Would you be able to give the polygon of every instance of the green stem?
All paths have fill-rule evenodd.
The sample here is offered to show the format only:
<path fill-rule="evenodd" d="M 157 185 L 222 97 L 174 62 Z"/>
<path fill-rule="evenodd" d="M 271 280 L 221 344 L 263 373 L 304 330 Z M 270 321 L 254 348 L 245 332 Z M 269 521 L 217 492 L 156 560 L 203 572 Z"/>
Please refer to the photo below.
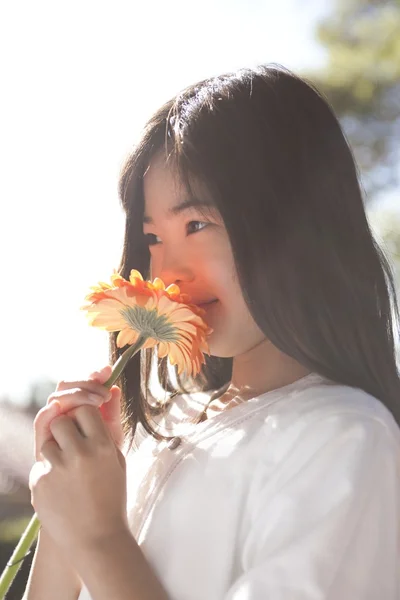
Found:
<path fill-rule="evenodd" d="M 0 578 L 0 599 L 3 600 L 23 562 L 21 559 L 25 558 L 31 546 L 38 534 L 41 525 L 36 514 L 35 513 L 24 532 L 9 561 L 8 561 L 11 566 L 6 566 Z"/>
<path fill-rule="evenodd" d="M 8 591 L 28 552 L 31 546 L 36 539 L 38 535 L 41 525 L 35 512 L 22 535 L 11 557 L 0 578 L 0 600 L 3 600 Z M 109 389 L 120 376 L 128 361 L 138 352 L 145 342 L 148 337 L 140 335 L 136 343 L 128 348 L 119 358 L 114 365 L 110 377 L 104 385 Z"/>
<path fill-rule="evenodd" d="M 147 339 L 148 336 L 140 335 L 136 343 L 128 348 L 119 358 L 114 365 L 112 372 L 108 380 L 104 383 L 104 387 L 111 388 L 114 383 L 118 379 L 130 358 L 134 356 L 137 352 L 143 345 Z"/>

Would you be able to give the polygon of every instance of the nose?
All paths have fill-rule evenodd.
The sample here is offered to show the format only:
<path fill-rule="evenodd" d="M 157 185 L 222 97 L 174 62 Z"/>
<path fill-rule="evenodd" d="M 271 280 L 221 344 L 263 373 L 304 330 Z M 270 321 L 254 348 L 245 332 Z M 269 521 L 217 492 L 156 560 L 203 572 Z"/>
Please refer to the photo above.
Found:
<path fill-rule="evenodd" d="M 167 287 L 171 284 L 175 284 L 179 286 L 185 283 L 191 282 L 194 278 L 194 273 L 186 257 L 182 256 L 182 252 L 178 253 L 164 252 L 163 257 L 157 262 L 157 258 L 153 257 L 151 263 L 151 278 L 160 277 Z"/>

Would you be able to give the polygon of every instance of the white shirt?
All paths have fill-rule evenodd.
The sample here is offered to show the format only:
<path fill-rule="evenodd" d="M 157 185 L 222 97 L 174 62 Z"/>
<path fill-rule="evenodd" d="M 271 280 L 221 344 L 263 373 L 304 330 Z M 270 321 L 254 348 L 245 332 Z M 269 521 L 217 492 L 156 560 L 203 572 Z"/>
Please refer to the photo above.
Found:
<path fill-rule="evenodd" d="M 400 600 L 400 430 L 389 412 L 380 401 L 358 389 L 335 384 L 313 373 L 294 383 L 238 404 L 197 425 L 174 425 L 182 442 L 174 450 L 147 435 L 137 451 L 131 450 L 127 455 L 128 515 L 131 531 L 171 600 Z M 203 405 L 207 396 L 196 394 L 176 397 L 164 424 L 178 423 L 189 415 L 199 414 L 199 404 Z M 84 586 L 78 600 L 92 600 Z"/>

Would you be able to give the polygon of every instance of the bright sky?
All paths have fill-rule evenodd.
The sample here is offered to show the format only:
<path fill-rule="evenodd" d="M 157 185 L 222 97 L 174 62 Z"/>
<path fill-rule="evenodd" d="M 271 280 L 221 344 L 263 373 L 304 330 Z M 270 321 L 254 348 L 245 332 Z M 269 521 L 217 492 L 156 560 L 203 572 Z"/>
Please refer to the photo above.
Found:
<path fill-rule="evenodd" d="M 152 0 L 147 2 L 75 0 L 67 2 L 16 0 L 0 4 L 0 83 L 2 91 L 0 113 L 0 219 L 1 300 L 2 329 L 0 395 L 8 394 L 17 402 L 22 401 L 30 383 L 41 378 L 72 379 L 83 377 L 108 363 L 108 334 L 88 326 L 80 306 L 90 286 L 101 280 L 108 280 L 113 268 L 118 266 L 123 234 L 123 218 L 117 195 L 118 173 L 124 158 L 134 144 L 140 128 L 153 111 L 183 87 L 202 78 L 238 68 L 269 62 L 278 62 L 294 70 L 323 64 L 325 54 L 313 40 L 315 22 L 326 10 L 327 0 L 204 0 L 199 2 Z"/>

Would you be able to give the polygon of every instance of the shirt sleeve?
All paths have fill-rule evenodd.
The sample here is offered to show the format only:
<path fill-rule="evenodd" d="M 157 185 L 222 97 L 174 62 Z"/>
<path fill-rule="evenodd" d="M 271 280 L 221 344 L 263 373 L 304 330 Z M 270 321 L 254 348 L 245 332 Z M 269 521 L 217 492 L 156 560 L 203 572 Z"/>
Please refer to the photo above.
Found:
<path fill-rule="evenodd" d="M 329 417 L 306 428 L 283 462 L 279 473 L 265 478 L 258 486 L 251 509 L 251 517 L 240 557 L 242 573 L 225 595 L 224 600 L 357 600 L 400 600 L 400 508 L 399 442 L 392 431 L 382 421 L 363 415 L 347 413 Z"/>

